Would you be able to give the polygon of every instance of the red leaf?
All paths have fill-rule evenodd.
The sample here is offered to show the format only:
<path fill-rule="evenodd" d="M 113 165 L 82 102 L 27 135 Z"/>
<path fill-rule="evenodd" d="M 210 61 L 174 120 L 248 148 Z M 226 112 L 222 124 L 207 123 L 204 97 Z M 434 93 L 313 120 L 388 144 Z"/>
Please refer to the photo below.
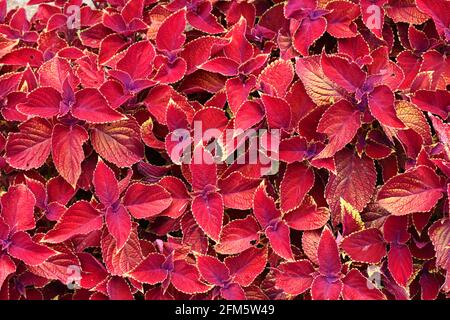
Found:
<path fill-rule="evenodd" d="M 154 284 L 161 283 L 166 279 L 168 275 L 168 271 L 162 268 L 166 258 L 162 255 L 158 253 L 151 253 L 133 270 L 131 274 L 132 278 L 137 280 L 143 283 Z"/>
<path fill-rule="evenodd" d="M 223 204 L 223 199 L 220 193 L 214 192 L 203 195 L 199 195 L 194 198 L 192 202 L 191 209 L 194 217 L 200 228 L 211 238 L 216 241 L 218 241 L 221 233 L 223 220 L 224 211 Z"/>
<path fill-rule="evenodd" d="M 134 300 L 131 290 L 129 286 L 123 278 L 116 276 L 110 279 L 107 284 L 107 290 L 110 300 Z"/>
<path fill-rule="evenodd" d="M 239 172 L 234 172 L 227 177 L 223 179 L 219 180 L 218 187 L 221 191 L 223 198 L 225 207 L 237 209 L 244 210 L 252 208 L 253 202 L 253 196 L 256 189 L 260 183 L 260 179 L 254 179 L 245 177 Z"/>
<path fill-rule="evenodd" d="M 413 262 L 410 250 L 406 245 L 402 244 L 392 244 L 388 254 L 388 267 L 391 274 L 395 280 L 398 284 L 404 287 L 407 285 L 408 281 L 411 276 L 413 272 Z"/>
<path fill-rule="evenodd" d="M 103 220 L 101 214 L 93 208 L 91 204 L 83 200 L 81 200 L 73 205 L 67 210 L 53 229 L 48 232 L 44 238 L 44 242 L 57 243 L 65 241 L 76 235 L 83 234 L 87 234 L 95 230 L 100 230 L 103 225 Z"/>
<path fill-rule="evenodd" d="M 118 182 L 113 171 L 100 159 L 99 159 L 96 167 L 94 173 L 92 182 L 94 186 L 96 195 L 102 204 L 108 207 L 114 204 L 118 200 L 120 195 Z"/>
<path fill-rule="evenodd" d="M 91 130 L 91 143 L 95 150 L 106 160 L 120 167 L 129 167 L 143 158 L 144 154 L 144 147 L 140 138 L 140 129 L 138 123 L 133 120 L 121 120 L 109 124 L 97 125 Z"/>
<path fill-rule="evenodd" d="M 369 96 L 369 103 L 368 101 L 370 111 L 375 118 L 382 124 L 390 127 L 397 128 L 404 128 L 405 126 L 401 120 L 397 117 L 394 105 L 395 98 L 393 93 L 388 86 L 383 85 L 375 88 Z"/>
<path fill-rule="evenodd" d="M 54 116 L 59 114 L 60 110 L 60 104 L 62 99 L 61 95 L 58 91 L 51 87 L 47 87 L 41 86 L 28 94 L 27 97 L 26 102 L 17 105 L 17 110 L 22 113 L 32 116 L 37 116 L 45 118 L 50 118 Z"/>
<path fill-rule="evenodd" d="M 314 159 L 320 159 L 333 157 L 335 153 L 342 149 L 353 139 L 361 125 L 361 116 L 359 111 L 355 108 L 346 100 L 340 100 L 340 101 L 331 106 L 323 115 L 318 124 L 317 131 L 328 135 L 328 143 L 325 147 Z"/>
<path fill-rule="evenodd" d="M 447 107 L 450 103 L 450 94 L 448 91 L 442 90 L 431 91 L 427 90 L 419 90 L 413 95 L 412 102 L 417 105 L 420 109 L 424 111 L 428 111 L 434 114 L 436 114 L 445 119 L 447 116 Z"/>
<path fill-rule="evenodd" d="M 448 270 L 448 267 L 450 263 L 450 249 L 448 245 L 450 242 L 450 219 L 442 219 L 437 221 L 431 225 L 428 232 L 433 245 L 436 252 L 436 264 L 441 267 Z"/>
<path fill-rule="evenodd" d="M 258 81 L 261 88 L 265 91 L 265 86 L 269 86 L 275 90 L 276 95 L 280 97 L 284 97 L 294 77 L 294 70 L 292 64 L 289 60 L 284 60 L 280 59 L 276 60 L 270 64 L 260 73 Z"/>
<path fill-rule="evenodd" d="M 117 65 L 117 69 L 127 72 L 132 80 L 143 79 L 148 77 L 152 71 L 153 67 L 153 60 L 155 56 L 155 50 L 152 44 L 148 41 L 141 41 L 134 44 L 127 49 L 126 53 L 122 59 L 118 61 Z"/>
<path fill-rule="evenodd" d="M 242 16 L 239 21 L 234 25 L 232 29 L 228 32 L 227 37 L 231 38 L 231 43 L 224 47 L 224 52 L 226 56 L 230 58 L 239 63 L 243 63 L 252 57 L 254 52 L 253 48 L 249 41 L 246 39 L 245 35 L 247 27 L 247 20 Z"/>
<path fill-rule="evenodd" d="M 273 250 L 277 254 L 281 257 L 288 260 L 293 260 L 293 254 L 291 246 L 290 235 L 290 230 L 284 221 L 279 221 L 278 223 L 272 224 L 267 227 L 265 231 L 266 235 L 269 240 Z"/>
<path fill-rule="evenodd" d="M 200 191 L 205 190 L 209 186 L 215 187 L 217 184 L 217 166 L 211 153 L 202 147 L 197 147 L 194 152 L 193 160 L 190 165 L 190 169 L 192 177 L 192 186 L 195 191 Z"/>
<path fill-rule="evenodd" d="M 340 201 L 341 211 L 342 233 L 344 237 L 354 232 L 359 231 L 365 229 L 365 225 L 361 218 L 360 213 L 349 204 L 348 202 L 341 198 Z"/>
<path fill-rule="evenodd" d="M 105 221 L 108 229 L 116 241 L 116 245 L 119 250 L 124 246 L 130 235 L 132 226 L 131 219 L 129 214 L 123 205 L 119 205 L 119 207 L 115 208 L 111 207 L 107 209 L 105 217 Z"/>
<path fill-rule="evenodd" d="M 8 253 L 13 257 L 22 260 L 26 264 L 33 266 L 39 265 L 52 256 L 57 253 L 55 251 L 43 245 L 34 242 L 28 234 L 22 231 L 17 231 L 11 238 L 11 243 L 8 249 Z"/>
<path fill-rule="evenodd" d="M 296 72 L 304 86 L 308 95 L 316 105 L 327 105 L 341 99 L 342 95 L 337 86 L 327 77 L 325 75 L 320 64 L 320 56 L 311 56 L 296 60 Z"/>
<path fill-rule="evenodd" d="M 237 111 L 234 123 L 234 126 L 236 130 L 240 129 L 244 131 L 252 127 L 261 121 L 265 117 L 265 113 L 263 109 L 260 104 L 254 101 L 245 101 L 240 107 Z"/>
<path fill-rule="evenodd" d="M 20 132 L 18 133 L 10 133 L 5 147 L 6 151 L 6 161 L 13 167 L 19 169 L 28 170 L 32 168 L 38 168 L 45 162 L 49 155 L 51 150 L 51 141 L 52 127 L 48 121 L 40 118 L 32 118 L 19 126 Z"/>
<path fill-rule="evenodd" d="M 246 298 L 244 290 L 237 284 L 232 284 L 230 285 L 229 285 L 225 288 L 221 288 L 221 293 L 223 298 L 227 300 L 245 300 Z"/>
<path fill-rule="evenodd" d="M 386 247 L 384 241 L 383 236 L 379 230 L 374 228 L 370 228 L 365 230 L 357 231 L 344 238 L 341 244 L 341 248 L 348 254 L 353 261 L 359 262 L 370 263 L 374 264 L 379 263 L 386 254 Z"/>
<path fill-rule="evenodd" d="M 289 294 L 293 295 L 297 295 L 301 294 L 310 289 L 311 285 L 313 281 L 313 275 L 315 272 L 314 268 L 308 260 L 299 260 L 299 261 L 284 263 L 280 264 L 275 271 L 276 286 L 284 291 Z"/>
<path fill-rule="evenodd" d="M 281 212 L 276 208 L 274 200 L 267 194 L 265 188 L 265 184 L 261 184 L 256 190 L 254 194 L 253 207 L 253 212 L 259 223 L 263 229 L 267 228 L 273 221 L 281 220 Z"/>
<path fill-rule="evenodd" d="M 108 271 L 112 275 L 122 276 L 126 274 L 130 274 L 132 270 L 138 266 L 144 259 L 139 239 L 137 233 L 137 225 L 133 224 L 130 236 L 123 247 L 119 250 L 116 244 L 115 238 L 104 228 L 101 241 L 101 249 L 103 261 Z"/>
<path fill-rule="evenodd" d="M 177 178 L 170 176 L 166 176 L 159 181 L 159 185 L 163 187 L 167 192 L 169 192 L 172 198 L 172 201 L 169 207 L 160 214 L 174 218 L 177 218 L 182 215 L 185 211 L 190 201 L 190 197 L 186 189 L 186 185 L 182 181 Z"/>
<path fill-rule="evenodd" d="M 268 124 L 270 129 L 283 129 L 287 130 L 290 128 L 291 118 L 291 112 L 289 104 L 285 100 L 281 98 L 266 95 L 262 95 L 262 100 L 265 110 Z"/>
<path fill-rule="evenodd" d="M 287 212 L 299 207 L 302 203 L 305 196 L 309 191 L 313 187 L 315 178 L 314 175 L 314 171 L 309 167 L 297 162 L 288 165 L 284 174 L 283 179 L 280 185 L 280 200 L 281 204 L 280 207 L 283 212 Z"/>
<path fill-rule="evenodd" d="M 171 282 L 176 289 L 184 293 L 190 294 L 206 292 L 211 288 L 199 280 L 199 275 L 198 271 L 196 267 L 182 260 L 178 260 L 174 262 L 174 269 L 172 273 L 172 277 Z"/>
<path fill-rule="evenodd" d="M 8 276 L 16 271 L 16 266 L 11 258 L 6 254 L 2 254 L 1 256 L 0 254 L 0 288 L 2 287 L 4 282 Z"/>
<path fill-rule="evenodd" d="M 390 242 L 404 244 L 409 240 L 410 236 L 408 229 L 408 216 L 394 216 L 390 215 L 385 221 L 383 227 L 383 231 L 384 237 L 387 242 Z"/>
<path fill-rule="evenodd" d="M 260 275 L 264 270 L 266 266 L 267 262 L 267 249 L 260 249 L 252 247 L 236 255 L 227 257 L 224 262 L 230 271 L 233 280 L 242 286 L 246 287 L 252 284 L 258 275 Z"/>
<path fill-rule="evenodd" d="M 404 215 L 415 212 L 426 212 L 430 210 L 435 206 L 437 202 L 442 196 L 442 187 L 439 178 L 433 170 L 424 166 L 419 166 L 396 176 L 388 180 L 379 191 L 377 198 L 379 205 L 390 212 L 395 215 Z"/>
<path fill-rule="evenodd" d="M 330 213 L 328 209 L 324 207 L 318 208 L 314 200 L 311 196 L 307 196 L 301 205 L 293 210 L 285 214 L 284 218 L 288 226 L 292 228 L 292 229 L 304 231 L 305 230 L 313 230 L 318 229 L 322 227 L 326 224 L 330 217 Z"/>
<path fill-rule="evenodd" d="M 167 17 L 164 21 L 160 26 L 157 33 L 156 38 L 156 45 L 158 49 L 164 52 L 171 52 L 181 48 L 185 41 L 186 37 L 183 33 L 186 25 L 186 9 L 182 9 Z"/>
<path fill-rule="evenodd" d="M 123 118 L 122 114 L 116 111 L 110 107 L 107 101 L 103 95 L 96 89 L 91 88 L 87 88 L 76 92 L 75 97 L 76 101 L 72 107 L 72 112 L 73 116 L 80 120 L 84 120 L 90 123 L 103 123 L 116 121 L 124 119 Z"/>
<path fill-rule="evenodd" d="M 318 249 L 319 270 L 322 275 L 326 277 L 336 277 L 340 274 L 341 270 L 341 263 L 338 249 L 336 241 L 333 235 L 329 229 L 325 227 L 322 233 L 319 244 Z"/>
<path fill-rule="evenodd" d="M 363 86 L 366 78 L 365 74 L 356 63 L 350 62 L 347 59 L 336 56 L 326 55 L 324 52 L 321 57 L 321 63 L 322 69 L 324 73 L 327 77 L 338 85 L 346 90 L 351 93 L 353 93 Z"/>
<path fill-rule="evenodd" d="M 258 235 L 259 227 L 257 223 L 253 217 L 249 215 L 244 219 L 237 219 L 232 221 L 225 225 L 222 231 L 219 242 L 215 247 L 215 249 L 218 253 L 225 254 L 236 254 L 241 252 L 251 247 L 252 245 L 252 241 L 256 241 L 259 237 Z"/>
<path fill-rule="evenodd" d="M 224 286 L 226 282 L 230 281 L 230 272 L 224 263 L 220 261 L 216 258 L 211 256 L 199 256 L 197 259 L 197 263 L 198 269 L 202 278 L 208 282 L 217 286 Z"/>
<path fill-rule="evenodd" d="M 76 125 L 68 127 L 69 126 L 58 124 L 53 128 L 52 139 L 52 157 L 56 168 L 60 174 L 71 186 L 75 186 L 81 174 L 81 163 L 84 159 L 83 145 L 89 138 L 87 131 L 83 127 Z"/>
<path fill-rule="evenodd" d="M 355 269 L 351 269 L 343 279 L 343 289 L 342 293 L 343 299 L 348 300 L 385 300 L 386 298 L 384 294 L 378 289 L 374 287 L 372 283 L 366 278 L 362 275 L 360 271 Z"/>
<path fill-rule="evenodd" d="M 172 199 L 169 193 L 162 187 L 158 185 L 147 185 L 139 183 L 135 183 L 129 187 L 123 199 L 123 203 L 134 217 L 140 219 L 154 216 L 159 214 L 169 207 L 172 202 Z"/>
<path fill-rule="evenodd" d="M 305 56 L 309 55 L 309 47 L 317 40 L 321 37 L 326 30 L 327 24 L 327 20 L 323 17 L 319 17 L 313 20 L 309 16 L 300 21 L 298 28 L 295 32 L 293 37 L 294 37 L 293 45 L 296 50 L 300 53 Z"/>
<path fill-rule="evenodd" d="M 352 21 L 359 17 L 360 11 L 359 7 L 355 4 L 345 1 L 334 1 L 327 4 L 326 9 L 332 11 L 326 15 L 327 23 L 327 32 L 337 38 L 348 38 L 352 37 L 356 35 L 356 24 Z"/>
<path fill-rule="evenodd" d="M 35 228 L 36 225 L 34 215 L 34 208 L 36 201 L 35 197 L 31 191 L 23 184 L 12 186 L 8 190 L 1 198 L 1 216 L 4 222 L 9 226 L 9 230 L 11 234 L 20 231 L 26 231 Z"/>
<path fill-rule="evenodd" d="M 372 196 L 374 191 L 376 180 L 376 173 L 373 161 L 366 157 L 360 158 L 354 155 L 352 151 L 344 150 L 336 154 L 336 169 L 337 175 L 331 175 L 325 190 L 326 200 L 330 207 L 334 222 L 339 221 L 340 209 L 340 198 L 342 198 L 352 205 L 357 211 L 362 211 Z"/>
<path fill-rule="evenodd" d="M 330 281 L 326 276 L 320 275 L 313 280 L 311 290 L 311 295 L 313 300 L 338 300 L 342 291 L 343 287 L 343 282 L 339 279 Z"/>
<path fill-rule="evenodd" d="M 441 283 L 437 277 L 436 276 L 429 273 L 423 273 L 420 278 L 419 282 L 421 287 L 421 299 L 424 300 L 434 300 L 438 297 L 440 289 Z"/>

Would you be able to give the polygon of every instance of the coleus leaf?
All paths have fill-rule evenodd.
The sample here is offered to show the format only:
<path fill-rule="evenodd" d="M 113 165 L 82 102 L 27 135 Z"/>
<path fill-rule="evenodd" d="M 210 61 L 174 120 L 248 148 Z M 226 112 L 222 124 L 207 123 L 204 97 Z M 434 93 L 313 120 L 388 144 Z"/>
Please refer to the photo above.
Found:
<path fill-rule="evenodd" d="M 130 216 L 128 212 L 123 205 L 116 206 L 110 207 L 106 210 L 105 220 L 108 230 L 115 239 L 117 248 L 120 249 L 124 246 L 130 235 L 132 227 L 132 224 Z"/>
<path fill-rule="evenodd" d="M 211 256 L 199 256 L 197 259 L 197 263 L 198 269 L 202 278 L 206 280 L 209 283 L 213 284 L 217 286 L 224 286 L 230 279 L 230 272 L 227 266 L 216 258 Z"/>
<path fill-rule="evenodd" d="M 344 238 L 340 245 L 343 250 L 348 254 L 353 261 L 358 261 L 367 263 L 371 263 L 375 264 L 380 262 L 382 258 L 386 255 L 386 248 L 383 237 L 381 233 L 378 229 L 374 228 L 369 228 L 361 231 L 357 231 Z"/>
<path fill-rule="evenodd" d="M 159 185 L 147 185 L 139 183 L 135 183 L 128 188 L 124 196 L 123 201 L 124 206 L 126 207 L 135 218 L 148 218 L 159 214 L 169 207 L 172 202 L 172 198 L 169 192 Z"/>
<path fill-rule="evenodd" d="M 107 101 L 103 95 L 98 90 L 91 88 L 87 88 L 76 92 L 75 97 L 76 101 L 72 107 L 72 112 L 73 116 L 80 120 L 84 120 L 91 123 L 101 123 L 117 121 L 123 119 L 122 113 L 121 114 L 110 107 Z"/>
<path fill-rule="evenodd" d="M 223 198 L 221 194 L 216 192 L 211 192 L 203 195 L 199 195 L 194 198 L 191 205 L 191 209 L 194 217 L 201 229 L 210 237 L 215 241 L 219 241 L 220 236 L 222 229 L 224 210 Z"/>
<path fill-rule="evenodd" d="M 89 138 L 87 131 L 82 127 L 78 125 L 70 126 L 66 126 L 58 124 L 53 128 L 52 137 L 52 157 L 56 168 L 60 174 L 71 186 L 75 186 L 81 173 L 81 163 L 84 159 L 83 145 Z"/>
<path fill-rule="evenodd" d="M 330 56 L 323 53 L 321 57 L 321 64 L 324 75 L 341 87 L 348 91 L 348 92 L 353 93 L 357 90 L 362 87 L 366 79 L 366 75 L 360 68 L 356 63 L 350 62 L 346 59 L 338 56 Z"/>
<path fill-rule="evenodd" d="M 288 130 L 290 126 L 291 122 L 291 110 L 289 105 L 284 99 L 267 95 L 262 95 L 262 101 L 266 112 L 266 116 L 268 124 L 271 129 L 283 129 Z"/>
<path fill-rule="evenodd" d="M 259 236 L 258 233 L 260 229 L 256 221 L 252 216 L 249 216 L 244 219 L 237 219 L 232 221 L 225 225 L 222 231 L 219 242 L 215 247 L 215 249 L 218 253 L 225 254 L 236 254 L 241 252 L 252 246 L 252 242 L 258 240 Z"/>
<path fill-rule="evenodd" d="M 254 179 L 245 177 L 239 172 L 234 172 L 227 177 L 223 179 L 219 180 L 218 186 L 222 194 L 225 207 L 243 210 L 252 208 L 252 204 L 253 196 L 254 192 L 260 183 L 260 179 Z"/>
<path fill-rule="evenodd" d="M 373 194 L 376 181 L 376 173 L 373 161 L 366 157 L 359 158 L 350 151 L 345 149 L 335 154 L 337 175 L 331 175 L 325 190 L 325 195 L 333 217 L 333 221 L 339 221 L 340 203 L 340 198 L 342 198 L 352 205 L 356 210 L 362 211 L 371 198 Z"/>
<path fill-rule="evenodd" d="M 309 16 L 307 16 L 301 20 L 293 36 L 294 39 L 293 44 L 294 48 L 300 53 L 306 57 L 309 53 L 309 47 L 317 40 L 321 37 L 326 30 L 327 22 L 325 18 L 321 16 L 317 17 L 313 19 Z"/>
<path fill-rule="evenodd" d="M 341 209 L 341 213 L 342 233 L 344 237 L 354 232 L 359 231 L 365 229 L 365 226 L 360 214 L 353 206 L 343 199 L 341 197 L 340 202 Z"/>
<path fill-rule="evenodd" d="M 327 207 L 322 207 L 318 208 L 312 196 L 308 196 L 303 200 L 302 204 L 284 215 L 284 218 L 288 226 L 293 229 L 302 231 L 309 230 L 314 230 L 319 229 L 325 225 L 328 221 L 330 217 L 330 213 Z"/>
<path fill-rule="evenodd" d="M 341 263 L 337 244 L 335 239 L 332 233 L 329 228 L 325 227 L 321 235 L 317 251 L 319 264 L 319 270 L 321 274 L 325 277 L 336 277 L 340 274 L 341 270 Z"/>
<path fill-rule="evenodd" d="M 3 286 L 4 281 L 6 280 L 8 276 L 16 271 L 16 266 L 13 260 L 6 254 L 2 254 L 1 256 L 0 254 L 0 287 Z"/>
<path fill-rule="evenodd" d="M 407 245 L 401 244 L 392 244 L 390 249 L 388 253 L 388 264 L 389 270 L 391 274 L 398 284 L 402 286 L 406 286 L 410 277 L 413 273 L 413 262 L 411 253 Z"/>
<path fill-rule="evenodd" d="M 8 253 L 13 257 L 22 260 L 26 264 L 33 266 L 39 265 L 52 256 L 56 254 L 56 252 L 44 245 L 39 244 L 33 241 L 30 236 L 26 232 L 22 231 L 17 231 L 11 238 L 11 243 L 8 249 Z"/>
<path fill-rule="evenodd" d="M 51 144 L 52 126 L 47 120 L 38 118 L 33 118 L 20 125 L 18 133 L 10 133 L 5 147 L 6 151 L 6 160 L 12 167 L 20 169 L 27 170 L 40 167 L 45 162 L 49 155 L 51 150 Z"/>
<path fill-rule="evenodd" d="M 122 276 L 126 274 L 130 274 L 132 270 L 138 266 L 144 259 L 140 242 L 137 233 L 137 225 L 133 223 L 130 235 L 122 248 L 118 248 L 114 235 L 111 235 L 104 227 L 101 237 L 101 250 L 104 263 L 109 274 L 114 275 Z"/>
<path fill-rule="evenodd" d="M 135 279 L 139 281 L 144 283 L 155 284 L 163 282 L 168 276 L 168 271 L 162 268 L 163 265 L 166 259 L 164 255 L 157 253 L 151 253 L 132 271 L 131 276 Z"/>
<path fill-rule="evenodd" d="M 263 272 L 266 266 L 267 262 L 267 250 L 264 248 L 260 248 L 252 247 L 247 249 L 239 254 L 234 256 L 229 256 L 225 258 L 224 262 L 230 271 L 234 281 L 243 287 L 247 287 L 252 284 L 257 277 Z"/>
<path fill-rule="evenodd" d="M 318 132 L 326 133 L 329 139 L 328 143 L 325 147 L 316 157 L 316 159 L 329 158 L 333 156 L 338 151 L 344 148 L 346 144 L 352 140 L 361 125 L 361 117 L 360 112 L 356 109 L 346 100 L 340 100 L 328 109 L 323 115 L 319 122 L 317 129 Z"/>
<path fill-rule="evenodd" d="M 95 150 L 106 160 L 120 167 L 127 167 L 137 162 L 143 158 L 144 154 L 143 145 L 140 139 L 140 129 L 138 123 L 134 120 L 128 119 L 106 124 L 95 125 L 90 132 L 91 143 Z"/>
<path fill-rule="evenodd" d="M 182 260 L 176 260 L 174 263 L 174 269 L 172 272 L 172 277 L 171 282 L 176 289 L 184 293 L 188 293 L 189 294 L 207 292 L 211 287 L 200 281 L 200 277 L 198 271 L 196 267 Z"/>
<path fill-rule="evenodd" d="M 383 85 L 375 88 L 369 96 L 369 108 L 372 114 L 381 124 L 395 128 L 404 128 L 405 126 L 401 120 L 397 117 L 394 105 L 394 96 L 392 90 L 387 86 Z"/>
<path fill-rule="evenodd" d="M 292 210 L 296 208 L 301 205 L 305 196 L 313 186 L 315 177 L 312 168 L 306 166 L 300 163 L 291 163 L 287 167 L 280 185 L 280 200 L 281 204 L 280 207 L 283 212 L 287 212 Z"/>
<path fill-rule="evenodd" d="M 419 166 L 396 176 L 387 181 L 383 186 L 378 193 L 377 200 L 380 205 L 394 215 L 404 215 L 415 212 L 426 212 L 430 210 L 435 206 L 437 202 L 442 196 L 442 187 L 439 178 L 433 170 L 425 166 Z"/>
<path fill-rule="evenodd" d="M 281 211 L 276 208 L 274 200 L 266 193 L 265 184 L 261 184 L 257 189 L 254 195 L 253 206 L 254 214 L 263 230 L 265 230 L 267 236 L 275 252 L 282 257 L 286 259 L 292 259 L 293 255 L 291 247 L 290 236 L 290 232 L 289 228 L 281 218 L 282 216 Z"/>
<path fill-rule="evenodd" d="M 20 231 L 26 231 L 35 228 L 36 224 L 34 214 L 34 207 L 36 203 L 36 198 L 30 189 L 25 184 L 18 184 L 10 187 L 6 193 L 2 195 L 0 202 L 1 202 L 1 216 L 3 219 L 0 223 L 3 221 L 8 225 L 10 234 Z"/>
<path fill-rule="evenodd" d="M 182 9 L 167 17 L 161 25 L 156 36 L 156 45 L 159 50 L 167 52 L 171 52 L 176 50 L 182 47 L 186 38 L 183 32 L 185 28 L 186 24 L 186 10 Z"/>
<path fill-rule="evenodd" d="M 342 295 L 345 300 L 385 300 L 386 296 L 377 288 L 365 277 L 361 273 L 358 269 L 351 269 L 343 279 L 343 288 Z"/>
<path fill-rule="evenodd" d="M 129 286 L 123 278 L 117 276 L 113 276 L 108 282 L 107 285 L 107 289 L 108 295 L 111 300 L 134 300 L 131 290 Z"/>
<path fill-rule="evenodd" d="M 302 294 L 310 288 L 313 281 L 313 277 L 315 273 L 315 270 L 310 261 L 305 259 L 306 260 L 299 260 L 294 262 L 290 262 L 284 263 L 279 265 L 275 272 L 276 286 L 284 291 L 289 294 L 296 295 Z"/>
<path fill-rule="evenodd" d="M 267 92 L 265 88 L 267 86 L 274 89 L 277 96 L 284 97 L 294 77 L 294 70 L 292 64 L 286 60 L 276 60 L 267 66 L 260 74 L 258 80 L 260 86 L 264 92 Z"/>
<path fill-rule="evenodd" d="M 311 56 L 309 57 L 301 58 L 297 60 L 295 69 L 297 74 L 304 85 L 307 93 L 314 103 L 318 105 L 327 105 L 341 99 L 342 95 L 337 85 L 325 75 L 320 63 L 321 61 L 320 56 Z"/>
<path fill-rule="evenodd" d="M 311 296 L 313 300 L 338 300 L 341 294 L 343 287 L 342 280 L 338 279 L 333 282 L 329 281 L 327 277 L 320 275 L 313 280 L 311 288 Z"/>
<path fill-rule="evenodd" d="M 439 220 L 432 224 L 429 229 L 428 232 L 436 252 L 436 264 L 441 267 L 445 269 L 446 267 L 448 270 L 449 260 L 449 250 L 448 245 L 450 237 L 450 219 L 446 218 Z"/>
<path fill-rule="evenodd" d="M 93 184 L 95 189 L 95 193 L 98 198 L 102 204 L 106 206 L 110 206 L 118 200 L 120 195 L 118 182 L 112 169 L 107 166 L 100 158 L 94 171 L 93 180 Z"/>
<path fill-rule="evenodd" d="M 43 240 L 50 243 L 57 243 L 65 241 L 76 235 L 83 234 L 87 234 L 95 230 L 100 230 L 103 225 L 103 219 L 99 211 L 93 208 L 91 204 L 83 200 L 82 200 L 72 205 L 64 214 L 52 230 L 47 233 Z"/>

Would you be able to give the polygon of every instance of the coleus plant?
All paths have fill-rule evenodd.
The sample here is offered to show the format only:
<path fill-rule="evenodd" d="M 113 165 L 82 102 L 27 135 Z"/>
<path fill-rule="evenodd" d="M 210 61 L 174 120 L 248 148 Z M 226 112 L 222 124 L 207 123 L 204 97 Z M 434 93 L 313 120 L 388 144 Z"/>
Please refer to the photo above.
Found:
<path fill-rule="evenodd" d="M 450 29 L 449 0 L 304 0 L 272 1 L 173 0 L 169 1 L 135 0 L 62 1 L 30 0 L 25 8 L 11 8 L 6 0 L 0 0 L 0 299 L 365 299 L 447 299 L 450 291 L 450 128 L 447 121 L 450 108 Z"/>

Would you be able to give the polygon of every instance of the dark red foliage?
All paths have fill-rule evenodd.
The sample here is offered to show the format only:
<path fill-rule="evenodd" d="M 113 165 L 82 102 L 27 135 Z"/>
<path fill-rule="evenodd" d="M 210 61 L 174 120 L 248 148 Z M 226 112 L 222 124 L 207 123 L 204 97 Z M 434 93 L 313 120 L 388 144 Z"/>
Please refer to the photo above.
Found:
<path fill-rule="evenodd" d="M 0 299 L 447 299 L 450 291 L 450 126 L 447 122 L 450 109 L 450 0 L 231 0 L 128 0 L 66 1 L 29 0 L 37 11 L 31 15 L 26 8 L 9 8 L 6 0 L 0 0 L 0 206 Z"/>

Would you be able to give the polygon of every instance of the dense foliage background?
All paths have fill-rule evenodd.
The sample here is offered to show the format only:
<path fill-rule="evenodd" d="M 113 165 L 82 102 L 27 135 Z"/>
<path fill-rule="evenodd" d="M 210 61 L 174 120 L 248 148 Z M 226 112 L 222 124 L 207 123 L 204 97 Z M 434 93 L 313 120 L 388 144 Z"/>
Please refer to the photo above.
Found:
<path fill-rule="evenodd" d="M 450 289 L 450 222 L 449 218 L 450 130 L 447 120 L 450 107 L 449 78 L 450 0 L 327 0 L 249 1 L 182 0 L 164 1 L 142 0 L 65 1 L 29 0 L 33 15 L 5 0 L 0 0 L 0 168 L 1 172 L 0 259 L 0 299 L 438 299 L 445 299 Z M 257 145 L 257 161 L 245 160 L 254 144 L 242 142 L 240 133 L 252 130 L 268 138 L 279 134 L 280 141 Z M 195 142 L 183 150 L 200 153 L 202 162 L 181 158 L 180 142 Z M 239 154 L 241 161 L 223 161 Z"/>

